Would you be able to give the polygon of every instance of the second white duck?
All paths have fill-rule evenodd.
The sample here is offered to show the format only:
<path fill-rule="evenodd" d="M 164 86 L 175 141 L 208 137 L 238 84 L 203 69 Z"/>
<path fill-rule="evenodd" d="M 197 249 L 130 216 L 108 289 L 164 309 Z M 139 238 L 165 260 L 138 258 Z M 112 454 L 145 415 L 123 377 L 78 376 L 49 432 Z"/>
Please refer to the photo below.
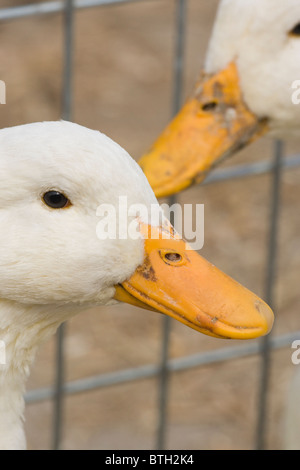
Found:
<path fill-rule="evenodd" d="M 278 138 L 299 137 L 300 117 L 299 91 L 300 65 L 300 0 L 222 0 L 219 6 L 205 61 L 203 73 L 191 97 L 146 154 L 141 158 L 140 163 L 157 197 L 163 197 L 182 190 L 195 183 L 202 181 L 210 170 L 222 159 L 231 155 L 257 138 L 265 134 Z"/>

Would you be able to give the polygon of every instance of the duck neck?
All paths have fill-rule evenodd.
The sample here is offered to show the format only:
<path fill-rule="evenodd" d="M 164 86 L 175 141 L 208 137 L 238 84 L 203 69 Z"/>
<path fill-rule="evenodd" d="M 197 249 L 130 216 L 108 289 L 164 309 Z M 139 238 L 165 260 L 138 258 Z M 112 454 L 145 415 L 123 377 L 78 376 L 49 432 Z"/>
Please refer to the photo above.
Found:
<path fill-rule="evenodd" d="M 29 375 L 31 365 L 34 359 L 38 347 L 54 333 L 60 324 L 74 314 L 77 309 L 64 306 L 26 305 L 0 299 L 0 449 L 26 449 L 26 442 L 23 423 L 25 382 Z"/>

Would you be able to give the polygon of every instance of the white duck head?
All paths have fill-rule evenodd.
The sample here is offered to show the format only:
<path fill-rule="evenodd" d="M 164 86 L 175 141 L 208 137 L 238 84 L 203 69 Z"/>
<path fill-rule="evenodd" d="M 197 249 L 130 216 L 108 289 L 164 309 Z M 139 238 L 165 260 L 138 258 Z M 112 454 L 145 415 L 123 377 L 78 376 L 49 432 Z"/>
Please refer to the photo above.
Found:
<path fill-rule="evenodd" d="M 37 348 L 63 322 L 79 311 L 95 305 L 106 305 L 120 300 L 167 314 L 197 330 L 212 336 L 224 338 L 253 338 L 267 333 L 273 324 L 273 314 L 267 305 L 252 293 L 231 279 L 190 249 L 161 215 L 157 201 L 140 167 L 121 147 L 99 132 L 68 122 L 44 122 L 4 129 L 0 130 L 0 239 L 0 339 L 6 345 L 6 363 L 0 366 L 0 448 L 24 448 L 25 444 L 22 423 L 24 381 Z M 112 207 L 118 213 L 116 234 L 109 233 L 107 213 Z M 149 220 L 144 210 L 156 207 Z"/>
<path fill-rule="evenodd" d="M 300 0 L 222 0 L 219 7 L 208 49 L 203 72 L 192 97 L 157 140 L 147 154 L 142 157 L 140 163 L 157 197 L 165 196 L 181 190 L 196 182 L 200 182 L 218 161 L 228 156 L 267 132 L 271 135 L 280 138 L 299 136 L 300 120 L 300 106 L 291 97 L 298 91 L 292 88 L 295 81 L 300 79 Z"/>

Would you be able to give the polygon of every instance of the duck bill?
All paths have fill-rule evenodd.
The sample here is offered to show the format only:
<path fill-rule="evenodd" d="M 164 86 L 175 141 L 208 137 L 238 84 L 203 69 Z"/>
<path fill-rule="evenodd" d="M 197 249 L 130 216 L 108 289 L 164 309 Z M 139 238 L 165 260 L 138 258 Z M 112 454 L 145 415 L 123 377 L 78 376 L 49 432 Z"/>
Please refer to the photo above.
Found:
<path fill-rule="evenodd" d="M 214 75 L 203 75 L 202 79 L 197 83 L 193 96 L 183 107 L 155 142 L 149 151 L 140 159 L 139 163 L 147 177 L 156 197 L 165 197 L 178 192 L 194 184 L 202 181 L 210 170 L 221 160 L 231 155 L 268 131 L 267 119 L 258 119 L 248 108 L 243 99 L 236 66 L 233 61 L 227 68 Z"/>
<path fill-rule="evenodd" d="M 161 228 L 144 225 L 141 229 L 145 238 L 144 251 L 144 261 L 130 278 L 116 287 L 115 299 L 134 305 L 163 313 L 200 332 L 210 336 L 229 339 L 252 339 L 266 334 L 271 330 L 273 323 L 273 313 L 267 304 L 247 289 L 222 272 L 191 249 L 187 243 L 175 235 L 171 225 L 169 232 Z"/>

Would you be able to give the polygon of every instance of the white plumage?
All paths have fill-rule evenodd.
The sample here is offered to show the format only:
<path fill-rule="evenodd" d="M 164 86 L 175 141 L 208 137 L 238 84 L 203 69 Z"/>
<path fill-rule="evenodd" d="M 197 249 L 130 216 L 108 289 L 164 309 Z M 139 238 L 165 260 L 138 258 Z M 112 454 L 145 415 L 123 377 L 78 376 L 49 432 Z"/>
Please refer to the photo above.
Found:
<path fill-rule="evenodd" d="M 118 145 L 101 133 L 67 122 L 49 122 L 32 124 L 0 130 L 0 171 L 1 177 L 0 200 L 0 337 L 6 347 L 6 365 L 0 365 L 0 449 L 26 448 L 22 422 L 24 384 L 38 346 L 56 331 L 59 324 L 90 305 L 102 305 L 111 303 L 115 292 L 114 286 L 128 278 L 143 260 L 143 240 L 99 240 L 96 234 L 97 219 L 96 212 L 97 206 L 105 201 L 117 206 L 119 195 L 127 195 L 129 203 L 158 204 L 143 173 L 131 157 Z M 52 210 L 42 202 L 42 194 L 51 189 L 61 190 L 71 199 L 73 206 L 60 211 Z"/>
<path fill-rule="evenodd" d="M 236 63 L 239 75 L 243 97 L 250 110 L 260 118 L 268 117 L 272 135 L 278 137 L 299 136 L 300 122 L 300 106 L 292 103 L 293 83 L 299 76 L 300 36 L 292 34 L 293 28 L 300 23 L 300 0 L 287 0 L 283 2 L 279 0 L 222 0 L 219 6 L 205 61 L 205 72 L 210 73 L 215 73 L 226 67 L 232 60 Z"/>

